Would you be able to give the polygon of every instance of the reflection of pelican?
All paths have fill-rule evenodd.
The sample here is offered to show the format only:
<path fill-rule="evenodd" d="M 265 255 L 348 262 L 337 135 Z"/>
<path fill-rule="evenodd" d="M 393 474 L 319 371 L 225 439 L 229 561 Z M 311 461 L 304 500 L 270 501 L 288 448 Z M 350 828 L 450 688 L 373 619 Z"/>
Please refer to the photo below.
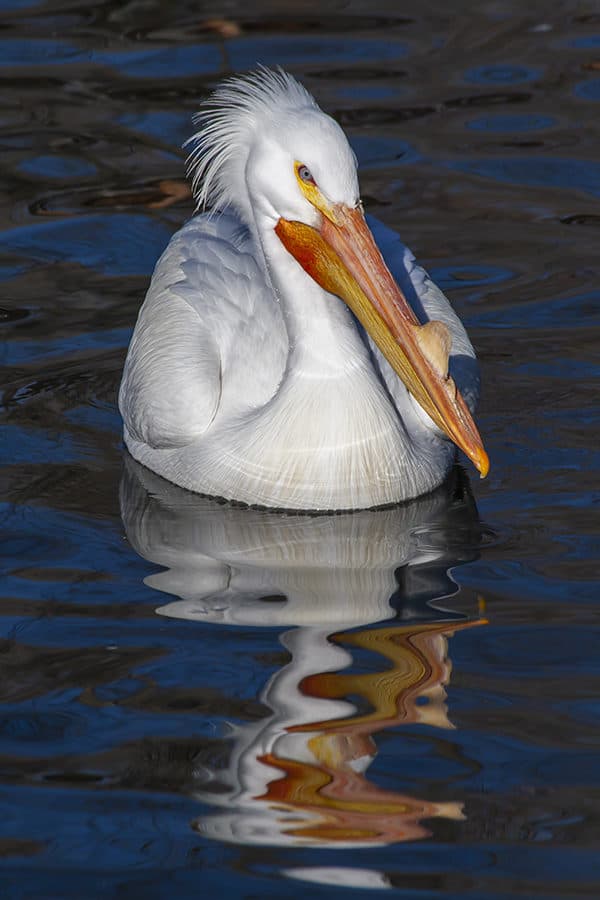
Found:
<path fill-rule="evenodd" d="M 355 846 L 419 838 L 428 835 L 421 821 L 436 816 L 461 818 L 461 804 L 433 802 L 378 788 L 364 775 L 377 750 L 372 736 L 382 729 L 412 722 L 449 729 L 444 690 L 450 671 L 446 655 L 446 637 L 468 624 L 465 617 L 425 602 L 448 594 L 456 587 L 446 574 L 448 567 L 473 557 L 478 535 L 476 511 L 460 481 L 417 502 L 394 509 L 317 517 L 287 515 L 223 506 L 181 491 L 129 460 L 122 490 L 122 512 L 129 540 L 143 557 L 170 568 L 146 580 L 154 588 L 183 597 L 158 609 L 162 614 L 192 620 L 233 624 L 300 625 L 280 638 L 293 659 L 273 676 L 261 693 L 261 701 L 273 711 L 267 718 L 235 729 L 228 770 L 218 775 L 228 789 L 197 796 L 224 811 L 205 817 L 196 825 L 205 835 L 237 842 Z M 372 652 L 381 663 L 375 672 L 349 673 L 354 648 Z M 394 602 L 400 602 L 399 614 L 410 614 L 411 623 L 366 627 L 395 616 Z"/>
<path fill-rule="evenodd" d="M 158 478 L 128 457 L 122 488 L 122 510 L 129 540 L 141 556 L 169 569 L 145 579 L 151 587 L 183 598 L 169 605 L 167 614 L 184 618 L 244 625 L 331 625 L 338 629 L 389 619 L 395 613 L 391 598 L 397 592 L 404 612 L 411 599 L 429 599 L 454 593 L 457 588 L 446 572 L 452 566 L 473 558 L 479 543 L 480 528 L 475 507 L 466 482 L 457 476 L 437 491 L 414 502 L 389 509 L 313 517 L 231 507 L 184 491 Z"/>
<path fill-rule="evenodd" d="M 489 465 L 470 412 L 476 403 L 479 383 L 473 348 L 449 303 L 393 232 L 374 223 L 375 236 L 400 287 L 389 272 L 361 210 L 355 158 L 340 127 L 319 109 L 311 96 L 290 76 L 263 70 L 247 78 L 233 78 L 218 90 L 198 118 L 202 125 L 190 161 L 200 200 L 210 202 L 220 215 L 198 215 L 173 238 L 157 267 L 130 346 L 120 393 L 126 444 L 135 458 L 174 483 L 198 492 L 264 506 L 303 509 L 350 509 L 371 507 L 418 496 L 439 485 L 452 465 L 454 440 L 485 476 Z"/>
<path fill-rule="evenodd" d="M 412 840 L 429 835 L 420 822 L 433 817 L 462 819 L 462 804 L 453 802 L 437 803 L 377 788 L 363 774 L 377 753 L 373 736 L 376 732 L 396 725 L 414 722 L 445 728 L 452 728 L 446 714 L 444 685 L 449 677 L 449 664 L 446 657 L 447 637 L 473 622 L 453 624 L 446 622 L 361 630 L 332 638 L 357 647 L 378 651 L 392 661 L 392 668 L 362 676 L 322 671 L 328 655 L 320 648 L 310 661 L 321 670 L 301 679 L 296 690 L 302 699 L 296 709 L 311 709 L 313 716 L 320 715 L 319 700 L 329 700 L 328 716 L 336 713 L 336 702 L 342 697 L 359 697 L 373 706 L 369 714 L 357 715 L 355 706 L 349 716 L 286 726 L 287 735 L 275 742 L 276 750 L 259 756 L 258 761 L 276 770 L 280 777 L 271 778 L 263 794 L 253 799 L 274 804 L 277 812 L 290 811 L 292 815 L 280 820 L 284 835 L 302 842 L 367 844 Z M 292 669 L 296 678 L 299 674 L 294 655 L 284 681 L 282 672 L 273 677 L 263 699 L 275 708 L 290 707 L 288 689 Z M 212 822 L 200 824 L 200 830 L 209 834 Z M 295 823 L 293 814 L 302 816 Z"/>

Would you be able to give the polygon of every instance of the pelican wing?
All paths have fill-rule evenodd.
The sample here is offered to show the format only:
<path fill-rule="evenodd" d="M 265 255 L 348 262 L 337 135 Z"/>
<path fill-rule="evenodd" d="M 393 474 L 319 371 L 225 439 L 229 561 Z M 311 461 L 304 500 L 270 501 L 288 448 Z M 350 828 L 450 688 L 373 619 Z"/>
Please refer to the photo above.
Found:
<path fill-rule="evenodd" d="M 235 217 L 222 214 L 216 217 L 198 215 L 174 236 L 156 266 L 146 299 L 142 307 L 126 360 L 119 401 L 127 438 L 156 449 L 168 450 L 188 445 L 207 432 L 225 403 L 228 415 L 261 406 L 271 398 L 279 382 L 285 361 L 287 339 L 280 309 L 253 252 L 253 242 Z"/>

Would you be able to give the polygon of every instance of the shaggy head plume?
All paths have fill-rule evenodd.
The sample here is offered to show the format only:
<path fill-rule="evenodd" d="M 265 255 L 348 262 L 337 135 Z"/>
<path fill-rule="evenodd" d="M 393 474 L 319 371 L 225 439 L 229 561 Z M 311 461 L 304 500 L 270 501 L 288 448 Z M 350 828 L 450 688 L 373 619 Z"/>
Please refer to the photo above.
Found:
<path fill-rule="evenodd" d="M 274 70 L 262 67 L 247 75 L 232 77 L 224 81 L 204 103 L 192 120 L 200 129 L 183 145 L 193 147 L 187 159 L 187 169 L 198 208 L 211 208 L 217 211 L 231 205 L 244 215 L 244 192 L 242 188 L 246 163 L 253 135 L 282 116 L 304 109 L 319 109 L 314 99 L 302 85 L 282 69 Z"/>

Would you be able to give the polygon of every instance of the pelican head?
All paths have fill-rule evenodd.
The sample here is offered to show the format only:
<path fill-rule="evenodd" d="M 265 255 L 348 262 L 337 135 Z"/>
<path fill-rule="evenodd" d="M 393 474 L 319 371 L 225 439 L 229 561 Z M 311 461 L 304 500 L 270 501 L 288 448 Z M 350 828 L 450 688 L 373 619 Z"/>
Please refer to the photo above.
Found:
<path fill-rule="evenodd" d="M 201 129 L 193 138 L 189 162 L 193 188 L 199 204 L 217 210 L 233 207 L 241 219 L 258 238 L 273 230 L 287 251 L 321 288 L 347 304 L 430 419 L 470 458 L 484 478 L 490 464 L 470 413 L 447 368 L 452 338 L 446 325 L 438 320 L 420 323 L 387 267 L 364 218 L 359 191 L 356 158 L 341 127 L 319 108 L 311 94 L 286 72 L 261 69 L 248 76 L 231 78 L 218 88 L 195 118 Z"/>

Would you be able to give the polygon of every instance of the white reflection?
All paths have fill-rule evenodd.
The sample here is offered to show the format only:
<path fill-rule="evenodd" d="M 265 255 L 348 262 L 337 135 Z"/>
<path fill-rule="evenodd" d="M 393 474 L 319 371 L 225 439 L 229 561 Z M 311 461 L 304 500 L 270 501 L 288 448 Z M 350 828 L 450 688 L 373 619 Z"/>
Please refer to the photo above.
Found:
<path fill-rule="evenodd" d="M 223 505 L 178 489 L 128 459 L 121 494 L 122 513 L 129 541 L 143 557 L 167 568 L 145 580 L 152 588 L 181 598 L 158 608 L 159 614 L 196 621 L 238 625 L 294 626 L 279 637 L 292 658 L 266 684 L 259 697 L 272 714 L 234 729 L 227 770 L 206 773 L 206 780 L 219 782 L 220 791 L 198 790 L 197 798 L 219 810 L 196 821 L 195 828 L 207 837 L 243 844 L 359 847 L 427 837 L 423 821 L 433 817 L 462 818 L 461 802 L 435 802 L 379 787 L 366 776 L 377 751 L 374 735 L 384 729 L 414 722 L 449 729 L 445 690 L 451 669 L 447 656 L 447 639 L 456 630 L 475 623 L 469 616 L 444 609 L 442 600 L 457 589 L 447 569 L 474 557 L 479 535 L 478 517 L 467 487 L 458 478 L 436 493 L 404 505 L 385 510 L 315 516 L 295 515 Z M 290 876 L 318 880 L 320 869 L 290 871 Z M 363 668 L 352 668 L 359 653 Z"/>
<path fill-rule="evenodd" d="M 393 887 L 385 874 L 376 870 L 361 869 L 352 867 L 319 867 L 315 866 L 282 870 L 282 874 L 293 879 L 307 882 L 341 887 L 365 889 L 388 889 Z"/>

